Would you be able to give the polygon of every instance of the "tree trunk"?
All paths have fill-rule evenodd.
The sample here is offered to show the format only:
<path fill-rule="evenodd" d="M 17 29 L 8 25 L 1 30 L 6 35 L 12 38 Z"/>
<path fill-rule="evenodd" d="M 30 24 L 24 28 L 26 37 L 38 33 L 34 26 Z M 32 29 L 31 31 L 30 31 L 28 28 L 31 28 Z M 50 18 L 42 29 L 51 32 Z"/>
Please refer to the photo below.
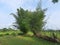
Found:
<path fill-rule="evenodd" d="M 39 32 L 37 32 L 34 30 L 32 30 L 32 31 L 34 35 L 35 36 L 39 38 L 41 36 Z"/>

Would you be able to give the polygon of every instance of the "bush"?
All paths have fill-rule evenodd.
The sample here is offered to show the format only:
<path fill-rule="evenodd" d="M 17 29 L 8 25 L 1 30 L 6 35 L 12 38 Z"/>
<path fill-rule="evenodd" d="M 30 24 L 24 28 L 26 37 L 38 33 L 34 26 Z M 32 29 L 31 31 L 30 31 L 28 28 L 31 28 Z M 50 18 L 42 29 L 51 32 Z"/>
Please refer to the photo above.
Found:
<path fill-rule="evenodd" d="M 4 34 L 7 35 L 9 35 L 9 33 Z"/>
<path fill-rule="evenodd" d="M 3 36 L 3 34 L 0 34 L 0 36 Z"/>
<path fill-rule="evenodd" d="M 54 39 L 57 39 L 57 36 L 53 31 L 52 35 Z"/>
<path fill-rule="evenodd" d="M 14 33 L 11 33 L 11 35 L 16 36 L 16 33 L 12 32 Z"/>
<path fill-rule="evenodd" d="M 18 35 L 25 35 L 22 33 L 18 33 Z"/>

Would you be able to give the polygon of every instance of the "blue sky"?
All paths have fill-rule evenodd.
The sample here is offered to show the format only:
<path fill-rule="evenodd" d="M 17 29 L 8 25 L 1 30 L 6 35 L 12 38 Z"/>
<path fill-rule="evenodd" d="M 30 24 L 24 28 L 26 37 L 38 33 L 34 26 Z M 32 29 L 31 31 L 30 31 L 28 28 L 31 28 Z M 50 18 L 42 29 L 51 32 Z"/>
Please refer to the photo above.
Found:
<path fill-rule="evenodd" d="M 23 9 L 35 10 L 36 7 L 39 0 L 0 0 L 0 28 L 2 28 L 6 27 L 7 28 L 12 26 L 12 25 L 15 21 L 14 17 L 11 15 L 9 14 L 13 13 L 16 13 L 16 9 L 20 7 L 25 8 Z M 52 0 L 42 0 L 42 8 L 48 8 L 48 9 L 45 14 L 46 14 L 46 20 L 48 18 L 46 26 L 48 28 L 56 29 L 60 29 L 60 0 L 58 3 L 54 4 L 50 1 Z"/>

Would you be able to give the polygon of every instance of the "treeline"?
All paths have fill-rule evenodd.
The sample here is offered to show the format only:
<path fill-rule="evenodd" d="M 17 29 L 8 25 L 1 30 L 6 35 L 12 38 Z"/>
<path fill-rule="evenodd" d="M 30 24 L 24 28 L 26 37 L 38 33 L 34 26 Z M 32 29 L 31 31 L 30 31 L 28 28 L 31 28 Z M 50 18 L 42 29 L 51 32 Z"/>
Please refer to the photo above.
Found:
<path fill-rule="evenodd" d="M 0 29 L 0 31 L 4 32 L 9 31 L 14 31 L 16 29 L 8 28 L 4 28 Z"/>

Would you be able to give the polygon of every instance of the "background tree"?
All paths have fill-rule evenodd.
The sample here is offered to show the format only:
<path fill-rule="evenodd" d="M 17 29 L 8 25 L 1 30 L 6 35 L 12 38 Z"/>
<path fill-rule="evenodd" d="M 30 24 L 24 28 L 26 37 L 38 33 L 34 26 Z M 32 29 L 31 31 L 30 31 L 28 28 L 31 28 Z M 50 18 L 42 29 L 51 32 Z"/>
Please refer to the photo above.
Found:
<path fill-rule="evenodd" d="M 59 1 L 57 0 L 52 0 L 53 3 L 57 3 Z"/>
<path fill-rule="evenodd" d="M 7 28 L 3 28 L 2 31 L 4 32 L 9 30 Z"/>

